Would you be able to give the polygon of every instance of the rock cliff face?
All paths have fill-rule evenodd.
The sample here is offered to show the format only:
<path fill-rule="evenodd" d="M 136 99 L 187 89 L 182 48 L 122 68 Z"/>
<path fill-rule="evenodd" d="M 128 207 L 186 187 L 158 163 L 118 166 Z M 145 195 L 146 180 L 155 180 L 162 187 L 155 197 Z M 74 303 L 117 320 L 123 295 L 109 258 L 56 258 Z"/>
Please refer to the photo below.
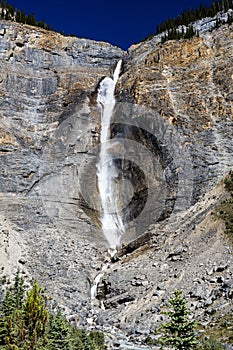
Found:
<path fill-rule="evenodd" d="M 20 233 L 20 240 L 15 245 L 24 246 L 23 256 L 18 258 L 24 270 L 28 271 L 30 276 L 35 275 L 54 294 L 61 295 L 58 301 L 65 305 L 64 298 L 73 299 L 68 308 L 70 310 L 80 303 L 89 304 L 89 287 L 87 277 L 95 274 L 102 252 L 95 252 L 100 246 L 103 250 L 103 237 L 95 236 L 99 231 L 81 209 L 75 180 L 77 171 L 87 152 L 92 149 L 98 137 L 100 113 L 95 111 L 95 91 L 100 80 L 105 76 L 111 74 L 115 64 L 123 54 L 122 50 L 108 44 L 82 39 L 64 37 L 59 34 L 13 23 L 1 21 L 0 31 L 1 83 L 0 89 L 1 107 L 0 151 L 1 155 L 1 213 L 3 217 L 3 233 L 5 229 L 4 220 L 14 226 L 7 231 L 14 237 L 14 229 Z M 5 260 L 10 260 L 16 268 L 15 254 L 11 248 L 12 244 L 5 247 L 6 253 Z M 90 240 L 95 241 L 90 245 Z M 7 267 L 7 261 L 3 264 Z M 54 280 L 58 282 L 56 287 Z"/>
<path fill-rule="evenodd" d="M 68 37 L 23 25 L 0 21 L 0 119 L 0 147 L 1 167 L 0 188 L 1 242 L 2 276 L 11 273 L 20 266 L 29 277 L 37 278 L 69 315 L 79 314 L 81 325 L 86 324 L 93 313 L 98 325 L 114 325 L 129 334 L 144 335 L 161 320 L 161 304 L 175 287 L 183 289 L 189 299 L 194 312 L 203 321 L 212 310 L 228 308 L 232 294 L 232 262 L 231 247 L 224 236 L 222 223 L 213 219 L 211 212 L 218 203 L 226 197 L 222 184 L 217 184 L 233 166 L 232 116 L 233 112 L 233 64 L 233 26 L 225 26 L 190 40 L 169 41 L 161 46 L 156 38 L 130 48 L 127 53 L 109 44 Z M 104 298 L 105 311 L 99 309 L 97 301 L 90 302 L 90 286 L 106 258 L 106 244 L 100 229 L 98 195 L 95 184 L 100 125 L 100 110 L 96 103 L 97 86 L 105 75 L 110 77 L 119 58 L 123 58 L 123 69 L 116 89 L 117 105 L 113 116 L 112 137 L 125 138 L 126 160 L 122 169 L 127 181 L 131 181 L 134 194 L 128 205 L 125 216 L 128 226 L 123 239 L 123 246 L 107 271 L 99 288 L 99 299 Z"/>
<path fill-rule="evenodd" d="M 119 95 L 124 99 L 128 99 L 139 104 L 144 104 L 153 108 L 186 137 L 185 144 L 195 145 L 192 151 L 194 165 L 197 177 L 201 180 L 204 191 L 198 189 L 199 194 L 206 191 L 206 186 L 203 187 L 203 181 L 213 184 L 222 174 L 222 170 L 226 171 L 231 162 L 229 158 L 232 151 L 231 134 L 232 112 L 232 84 L 233 78 L 232 63 L 232 28 L 224 25 L 221 30 L 203 34 L 199 38 L 195 37 L 189 40 L 169 41 L 163 45 L 156 43 L 156 38 L 129 50 L 129 56 L 125 68 L 125 72 L 121 78 L 122 88 Z M 211 182 L 210 176 L 214 176 Z"/>

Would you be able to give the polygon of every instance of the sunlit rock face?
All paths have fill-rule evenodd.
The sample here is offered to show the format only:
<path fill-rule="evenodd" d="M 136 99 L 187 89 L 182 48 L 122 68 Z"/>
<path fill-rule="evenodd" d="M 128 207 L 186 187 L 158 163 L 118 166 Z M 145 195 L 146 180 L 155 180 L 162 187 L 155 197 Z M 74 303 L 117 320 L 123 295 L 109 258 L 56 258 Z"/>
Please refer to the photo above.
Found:
<path fill-rule="evenodd" d="M 232 44 L 233 35 L 231 26 L 223 26 L 220 30 L 201 34 L 201 37 L 188 40 L 168 41 L 163 45 L 155 44 L 156 38 L 144 43 L 129 50 L 129 58 L 125 64 L 125 71 L 121 78 L 121 85 L 119 89 L 119 98 L 155 109 L 158 113 L 172 125 L 174 129 L 185 136 L 183 145 L 192 148 L 193 162 L 196 175 L 195 198 L 206 191 L 206 187 L 216 182 L 222 175 L 223 170 L 226 171 L 231 163 L 232 144 L 231 140 L 232 134 L 231 128 L 233 108 L 232 106 L 233 92 Z M 203 188 L 203 181 L 207 182 Z"/>
<path fill-rule="evenodd" d="M 103 275 L 101 296 L 107 310 L 99 310 L 97 300 L 93 307 L 99 324 L 113 324 L 129 332 L 142 332 L 161 319 L 158 310 L 149 315 L 147 310 L 155 306 L 159 310 L 161 301 L 176 287 L 183 289 L 188 296 L 197 280 L 203 285 L 203 298 L 209 301 L 213 288 L 218 288 L 217 282 L 208 282 L 206 275 L 212 266 L 226 266 L 222 271 L 225 279 L 231 278 L 232 258 L 229 247 L 222 237 L 223 227 L 212 222 L 210 212 L 224 196 L 223 188 L 213 188 L 233 166 L 232 103 L 232 82 L 233 26 L 225 26 L 189 40 L 169 41 L 162 45 L 156 39 L 131 47 L 127 53 L 109 44 L 68 37 L 23 25 L 1 21 L 0 26 L 0 155 L 1 159 L 0 200 L 1 231 L 3 236 L 4 261 L 2 275 L 20 266 L 26 273 L 39 281 L 68 314 L 79 314 L 80 324 L 85 325 L 91 313 L 90 288 L 97 273 L 106 257 L 107 242 L 101 231 L 99 216 L 100 208 L 96 169 L 100 147 L 100 126 L 101 110 L 96 102 L 99 85 L 105 76 L 111 77 L 119 59 L 123 59 L 122 70 L 115 89 L 116 103 L 112 118 L 110 147 L 116 167 L 121 175 L 116 176 L 116 184 L 124 195 L 120 200 L 125 229 L 119 254 L 123 260 L 114 257 L 112 267 Z M 204 303 L 198 301 L 195 305 L 199 317 Z M 222 297 L 212 302 L 218 305 L 227 301 Z"/>

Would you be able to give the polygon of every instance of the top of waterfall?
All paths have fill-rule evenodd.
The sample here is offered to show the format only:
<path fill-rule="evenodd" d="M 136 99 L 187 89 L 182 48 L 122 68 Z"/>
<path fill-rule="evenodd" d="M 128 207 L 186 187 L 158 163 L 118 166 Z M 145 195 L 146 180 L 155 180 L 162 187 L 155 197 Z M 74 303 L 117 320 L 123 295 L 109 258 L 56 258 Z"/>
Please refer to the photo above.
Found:
<path fill-rule="evenodd" d="M 119 60 L 115 69 L 113 77 L 114 85 L 116 84 L 119 77 L 120 72 L 121 68 L 122 60 Z"/>
<path fill-rule="evenodd" d="M 120 73 L 122 60 L 119 60 L 117 64 L 113 75 L 113 79 L 109 77 L 106 77 L 101 81 L 100 86 L 98 90 L 98 93 L 97 102 L 102 104 L 103 105 L 108 105 L 112 104 L 113 108 L 115 102 L 114 93 L 115 87 Z M 110 118 L 111 116 L 111 115 L 112 111 L 110 114 Z"/>

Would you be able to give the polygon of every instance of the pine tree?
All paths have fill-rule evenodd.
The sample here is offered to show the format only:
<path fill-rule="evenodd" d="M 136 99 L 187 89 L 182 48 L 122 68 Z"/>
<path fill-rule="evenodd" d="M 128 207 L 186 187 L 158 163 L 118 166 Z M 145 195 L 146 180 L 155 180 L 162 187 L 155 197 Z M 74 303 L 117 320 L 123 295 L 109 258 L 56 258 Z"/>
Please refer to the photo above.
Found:
<path fill-rule="evenodd" d="M 227 23 L 230 24 L 233 22 L 233 15 L 231 14 L 228 15 Z"/>
<path fill-rule="evenodd" d="M 84 348 L 83 343 L 81 337 L 82 330 L 78 329 L 74 327 L 71 327 L 70 333 L 71 341 L 71 349 L 78 350 L 83 350 Z"/>
<path fill-rule="evenodd" d="M 70 349 L 70 343 L 71 339 L 69 326 L 64 317 L 60 309 L 59 309 L 57 313 L 58 314 L 52 315 L 54 314 L 50 314 L 49 319 L 47 331 L 47 336 L 48 342 L 46 348 L 46 349 L 51 350 L 55 349 L 68 350 Z"/>
<path fill-rule="evenodd" d="M 162 342 L 167 345 L 177 350 L 184 350 L 196 348 L 195 347 L 197 343 L 195 333 L 194 335 L 194 330 L 196 326 L 196 321 L 190 321 L 188 317 L 189 313 L 186 306 L 186 301 L 181 292 L 177 290 L 175 290 L 171 299 L 168 301 L 172 308 L 171 311 L 164 312 L 165 315 L 169 316 L 170 320 L 169 322 L 162 325 L 166 335 L 162 338 Z"/>
<path fill-rule="evenodd" d="M 44 21 L 38 21 L 37 24 L 38 27 L 42 28 L 46 28 L 46 25 Z"/>
<path fill-rule="evenodd" d="M 92 350 L 92 349 L 89 338 L 85 330 L 83 328 L 80 333 L 80 338 L 82 342 L 83 346 L 83 350 Z"/>
<path fill-rule="evenodd" d="M 19 22 L 20 24 L 21 20 L 21 14 L 19 10 L 18 11 L 17 9 L 15 18 L 16 22 Z"/>
<path fill-rule="evenodd" d="M 23 316 L 24 320 L 23 325 L 26 331 L 25 338 L 26 342 L 29 346 L 28 349 L 32 350 L 36 348 L 38 344 L 45 343 L 46 339 L 46 328 L 48 316 L 48 312 L 45 307 L 46 299 L 43 290 L 39 286 L 37 282 L 34 282 L 31 290 L 28 291 L 25 301 L 23 305 Z"/>
<path fill-rule="evenodd" d="M 20 19 L 21 23 L 25 24 L 26 22 L 26 16 L 24 11 L 22 9 L 21 14 L 21 21 Z"/>
<path fill-rule="evenodd" d="M 96 332 L 92 331 L 91 333 L 90 331 L 89 337 L 92 342 L 97 348 L 99 350 L 105 349 L 105 345 L 104 334 L 101 332 Z"/>
<path fill-rule="evenodd" d="M 15 328 L 14 331 L 12 326 L 10 331 L 9 329 L 9 325 L 12 325 L 13 320 L 16 310 L 22 307 L 24 292 L 24 285 L 23 287 L 24 282 L 18 270 L 15 276 L 14 284 L 7 290 L 0 306 L 0 345 L 2 346 L 6 345 L 6 338 L 11 339 L 13 336 L 14 338 Z"/>
<path fill-rule="evenodd" d="M 21 309 L 22 307 L 25 289 L 24 285 L 24 281 L 20 274 L 19 269 L 16 273 L 13 286 L 12 286 L 6 291 L 4 299 L 3 299 L 1 308 L 5 316 L 9 316 L 11 314 L 17 309 Z"/>
<path fill-rule="evenodd" d="M 33 350 L 38 348 L 38 346 L 45 344 L 46 338 L 46 328 L 48 312 L 45 308 L 45 303 L 46 299 L 41 289 L 35 281 L 32 287 L 26 294 L 24 298 L 25 291 L 21 277 L 17 273 L 13 287 L 7 291 L 2 304 L 2 310 L 4 317 L 4 340 L 9 349 Z"/>
<path fill-rule="evenodd" d="M 2 348 L 5 344 L 5 339 L 7 335 L 6 318 L 3 312 L 1 310 L 0 313 L 0 348 Z"/>
<path fill-rule="evenodd" d="M 15 11 L 14 7 L 11 5 L 9 5 L 7 6 L 9 14 L 11 19 L 13 19 Z"/>
<path fill-rule="evenodd" d="M 26 16 L 25 21 L 26 23 L 33 26 L 37 26 L 35 25 L 37 24 L 35 19 L 34 14 L 30 14 L 30 13 Z"/>

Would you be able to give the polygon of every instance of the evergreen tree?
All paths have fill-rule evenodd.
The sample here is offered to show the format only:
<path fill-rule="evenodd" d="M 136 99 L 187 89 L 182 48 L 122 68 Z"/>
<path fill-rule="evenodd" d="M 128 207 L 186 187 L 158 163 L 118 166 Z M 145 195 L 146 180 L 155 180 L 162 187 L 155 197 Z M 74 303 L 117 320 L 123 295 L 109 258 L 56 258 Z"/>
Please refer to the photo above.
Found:
<path fill-rule="evenodd" d="M 18 271 L 15 277 L 13 285 L 9 287 L 0 303 L 0 349 L 9 350 L 74 350 L 105 350 L 104 335 L 100 332 L 92 332 L 88 335 L 84 329 L 80 330 L 74 327 L 67 322 L 62 314 L 61 310 L 54 314 L 47 311 L 46 306 L 47 299 L 43 291 L 39 286 L 37 282 L 33 282 L 31 289 L 26 291 L 23 280 Z M 0 300 L 2 293 L 0 290 Z"/>
<path fill-rule="evenodd" d="M 11 5 L 7 5 L 7 7 L 9 14 L 11 18 L 12 19 L 13 19 L 15 11 L 14 7 Z"/>
<path fill-rule="evenodd" d="M 71 341 L 71 349 L 78 350 L 83 350 L 84 348 L 83 343 L 81 337 L 82 332 L 81 330 L 76 328 L 77 327 L 71 327 L 70 333 Z M 104 347 L 103 349 L 105 349 Z M 102 350 L 101 348 L 100 350 Z"/>
<path fill-rule="evenodd" d="M 46 29 L 46 25 L 44 21 L 38 21 L 37 24 L 38 27 Z"/>
<path fill-rule="evenodd" d="M 195 321 L 190 321 L 188 317 L 189 313 L 186 306 L 186 301 L 181 292 L 177 290 L 175 290 L 171 299 L 168 301 L 172 308 L 172 310 L 163 313 L 170 317 L 170 321 L 162 325 L 166 335 L 162 338 L 162 342 L 167 345 L 177 350 L 184 350 L 196 348 L 195 347 L 197 343 L 196 338 L 194 331 L 196 325 Z"/>
<path fill-rule="evenodd" d="M 3 312 L 2 311 L 1 309 L 0 311 L 0 348 L 2 349 L 5 344 L 5 339 L 7 335 L 6 318 Z"/>
<path fill-rule="evenodd" d="M 21 14 L 20 22 L 24 24 L 26 23 L 26 16 L 24 11 L 22 9 Z"/>
<path fill-rule="evenodd" d="M 9 316 L 11 314 L 17 309 L 21 309 L 22 307 L 24 296 L 25 289 L 24 285 L 24 281 L 20 274 L 19 269 L 16 273 L 13 286 L 12 286 L 6 291 L 5 296 L 2 302 L 1 310 L 2 310 L 5 316 Z"/>
<path fill-rule="evenodd" d="M 17 9 L 15 18 L 16 22 L 19 22 L 20 24 L 21 20 L 21 14 L 19 10 L 18 11 Z"/>
<path fill-rule="evenodd" d="M 228 15 L 227 23 L 230 24 L 233 22 L 233 15 L 231 14 Z"/>
<path fill-rule="evenodd" d="M 22 345 L 24 339 L 25 331 L 23 327 L 22 314 L 22 310 L 14 310 L 13 313 L 6 317 L 6 324 L 5 322 L 6 329 L 5 344 L 7 345 L 7 349 L 17 350 L 20 349 L 25 349 Z"/>
<path fill-rule="evenodd" d="M 50 314 L 49 316 L 49 320 L 47 330 L 47 336 L 48 342 L 46 348 L 46 349 L 51 350 L 55 349 L 68 350 L 70 349 L 71 336 L 70 335 L 70 328 L 68 324 L 64 318 L 60 309 L 59 309 L 57 313 L 58 314 Z"/>
<path fill-rule="evenodd" d="M 80 333 L 80 338 L 82 342 L 83 350 L 92 350 L 89 338 L 85 330 L 83 328 Z"/>
<path fill-rule="evenodd" d="M 26 24 L 33 25 L 31 26 L 36 26 L 37 23 L 36 22 L 35 18 L 33 14 L 28 14 L 25 19 Z"/>
<path fill-rule="evenodd" d="M 43 290 L 39 286 L 37 282 L 34 282 L 31 290 L 28 291 L 26 297 L 25 301 L 23 305 L 23 326 L 26 331 L 25 339 L 31 350 L 36 348 L 39 342 L 45 343 L 46 326 L 48 317 L 48 312 L 45 307 L 46 299 Z"/>
<path fill-rule="evenodd" d="M 96 346 L 97 350 L 100 350 L 105 349 L 105 345 L 104 334 L 101 332 L 92 332 L 94 331 L 90 332 L 89 337 L 93 345 Z"/>
<path fill-rule="evenodd" d="M 46 340 L 46 326 L 47 322 L 48 312 L 45 308 L 45 298 L 43 292 L 39 286 L 37 282 L 34 282 L 32 288 L 27 292 L 24 300 L 21 307 L 12 309 L 10 315 L 6 315 L 7 327 L 7 334 L 5 339 L 6 343 L 10 349 L 15 349 L 19 348 L 25 350 L 32 350 L 36 349 L 40 346 L 44 345 Z M 8 300 L 11 300 L 8 295 Z"/>

